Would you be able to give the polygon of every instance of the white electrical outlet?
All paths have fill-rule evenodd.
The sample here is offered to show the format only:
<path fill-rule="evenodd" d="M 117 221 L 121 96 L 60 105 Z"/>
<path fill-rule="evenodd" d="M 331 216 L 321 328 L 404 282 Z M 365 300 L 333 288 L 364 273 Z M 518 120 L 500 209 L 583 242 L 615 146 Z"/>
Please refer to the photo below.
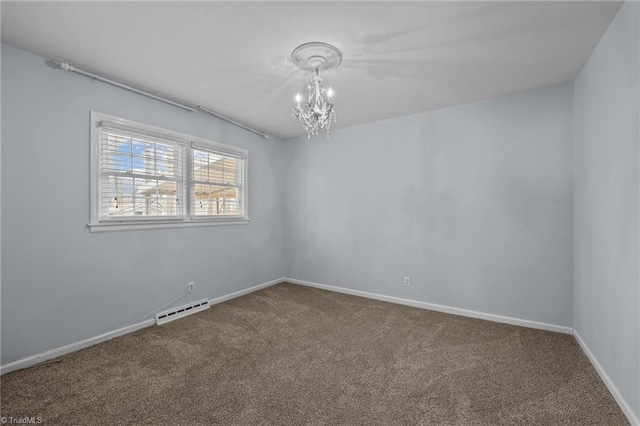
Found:
<path fill-rule="evenodd" d="M 188 283 L 188 291 L 190 292 L 194 292 L 195 290 L 195 281 L 191 281 L 189 282 Z"/>
<path fill-rule="evenodd" d="M 404 286 L 408 287 L 411 286 L 411 278 L 409 277 L 404 277 Z"/>

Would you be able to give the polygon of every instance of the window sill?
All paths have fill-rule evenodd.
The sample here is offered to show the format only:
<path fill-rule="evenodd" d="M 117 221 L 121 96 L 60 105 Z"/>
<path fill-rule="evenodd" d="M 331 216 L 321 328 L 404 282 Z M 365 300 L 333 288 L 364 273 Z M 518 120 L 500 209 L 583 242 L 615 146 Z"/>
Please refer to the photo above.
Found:
<path fill-rule="evenodd" d="M 247 218 L 239 219 L 225 219 L 209 220 L 203 219 L 189 220 L 173 221 L 151 222 L 134 222 L 130 223 L 122 222 L 100 223 L 89 223 L 88 226 L 91 232 L 105 232 L 124 231 L 143 230 L 171 228 L 194 227 L 232 225 L 248 224 L 251 221 Z"/>

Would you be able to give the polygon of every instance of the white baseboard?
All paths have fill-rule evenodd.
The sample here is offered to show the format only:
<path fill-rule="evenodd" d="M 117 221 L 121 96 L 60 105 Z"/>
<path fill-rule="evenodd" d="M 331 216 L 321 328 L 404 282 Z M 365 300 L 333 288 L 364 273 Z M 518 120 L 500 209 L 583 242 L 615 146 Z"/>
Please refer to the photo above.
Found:
<path fill-rule="evenodd" d="M 209 299 L 209 303 L 211 306 L 245 295 L 279 283 L 283 282 L 283 279 L 277 279 L 264 283 L 245 289 L 226 295 L 212 299 Z"/>
<path fill-rule="evenodd" d="M 574 330 L 573 334 L 576 340 L 597 372 L 620 407 L 621 409 L 628 419 L 632 426 L 640 426 L 640 419 L 635 414 L 627 402 L 622 396 L 615 385 L 609 377 L 594 355 L 576 330 Z"/>
<path fill-rule="evenodd" d="M 155 319 L 150 319 L 131 325 L 130 325 L 96 336 L 44 352 L 26 357 L 4 364 L 0 366 L 0 374 L 3 374 L 29 367 L 60 356 L 86 348 L 105 341 L 151 326 L 155 324 Z M 212 305 L 218 304 L 228 300 L 242 296 L 282 282 L 282 278 L 264 283 L 220 297 L 209 299 L 209 304 Z"/>
<path fill-rule="evenodd" d="M 572 334 L 573 330 L 571 327 L 563 326 L 516 318 L 492 314 L 448 306 L 384 295 L 379 294 L 312 282 L 289 278 L 283 278 L 282 281 L 305 286 L 336 292 L 372 299 L 410 306 L 418 308 L 485 320 L 502 323 L 568 334 Z"/>
<path fill-rule="evenodd" d="M 155 319 L 149 319 L 144 321 L 117 329 L 103 334 L 86 339 L 44 352 L 23 358 L 4 364 L 0 366 L 0 374 L 4 374 L 13 371 L 29 367 L 60 356 L 83 349 L 88 347 L 138 330 L 155 324 Z"/>

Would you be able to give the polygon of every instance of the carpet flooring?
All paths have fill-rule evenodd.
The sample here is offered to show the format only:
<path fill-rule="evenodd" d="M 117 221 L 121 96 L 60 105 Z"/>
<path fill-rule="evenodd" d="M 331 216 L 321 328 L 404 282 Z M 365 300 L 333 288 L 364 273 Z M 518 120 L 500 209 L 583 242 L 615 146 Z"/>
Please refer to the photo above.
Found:
<path fill-rule="evenodd" d="M 215 306 L 206 311 L 160 326 L 153 326 L 28 369 L 6 374 L 0 378 L 2 416 L 41 416 L 48 425 L 294 425 L 313 424 L 336 425 L 627 425 L 625 417 L 572 336 L 450 315 L 283 283 Z"/>

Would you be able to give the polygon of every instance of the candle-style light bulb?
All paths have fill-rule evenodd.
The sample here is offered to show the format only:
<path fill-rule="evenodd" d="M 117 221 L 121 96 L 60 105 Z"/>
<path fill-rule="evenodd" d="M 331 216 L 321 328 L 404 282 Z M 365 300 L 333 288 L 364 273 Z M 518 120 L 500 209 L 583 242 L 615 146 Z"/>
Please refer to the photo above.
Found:
<path fill-rule="evenodd" d="M 297 93 L 295 98 L 297 102 L 298 108 L 300 107 L 301 97 L 302 96 L 298 93 Z"/>
<path fill-rule="evenodd" d="M 332 87 L 329 87 L 327 93 L 328 97 L 330 98 L 332 97 L 334 93 Z"/>

